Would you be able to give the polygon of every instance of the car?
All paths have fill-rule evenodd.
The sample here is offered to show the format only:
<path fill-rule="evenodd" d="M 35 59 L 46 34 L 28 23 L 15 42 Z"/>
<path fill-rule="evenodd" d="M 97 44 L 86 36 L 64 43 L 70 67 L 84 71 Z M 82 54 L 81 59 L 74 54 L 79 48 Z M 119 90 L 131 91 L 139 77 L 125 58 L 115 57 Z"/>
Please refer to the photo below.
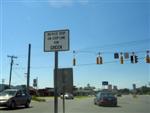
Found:
<path fill-rule="evenodd" d="M 13 109 L 17 107 L 17 106 L 21 106 L 24 105 L 27 109 L 30 105 L 31 100 L 31 96 L 25 91 L 18 89 L 6 89 L 8 90 L 4 90 L 4 91 L 0 93 L 0 107 L 7 107 L 11 109 Z"/>
<path fill-rule="evenodd" d="M 74 99 L 74 98 L 73 94 L 69 93 L 65 93 L 64 96 L 65 99 Z M 62 99 L 63 99 L 63 94 L 59 97 Z"/>
<path fill-rule="evenodd" d="M 121 97 L 123 95 L 121 93 L 117 93 L 116 95 L 117 97 Z"/>
<path fill-rule="evenodd" d="M 114 93 L 102 91 L 97 93 L 95 98 L 94 99 L 94 103 L 95 105 L 104 106 L 117 106 L 117 98 L 112 94 Z"/>

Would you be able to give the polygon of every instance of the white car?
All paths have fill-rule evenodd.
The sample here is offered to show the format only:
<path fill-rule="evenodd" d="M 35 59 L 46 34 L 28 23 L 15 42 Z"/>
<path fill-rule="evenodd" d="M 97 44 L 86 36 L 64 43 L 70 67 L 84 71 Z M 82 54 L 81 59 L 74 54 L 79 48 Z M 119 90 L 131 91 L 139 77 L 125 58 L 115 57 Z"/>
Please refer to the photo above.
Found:
<path fill-rule="evenodd" d="M 65 93 L 64 96 L 65 99 L 74 99 L 74 98 L 73 94 L 69 93 Z M 63 95 L 61 95 L 60 98 L 63 99 Z"/>

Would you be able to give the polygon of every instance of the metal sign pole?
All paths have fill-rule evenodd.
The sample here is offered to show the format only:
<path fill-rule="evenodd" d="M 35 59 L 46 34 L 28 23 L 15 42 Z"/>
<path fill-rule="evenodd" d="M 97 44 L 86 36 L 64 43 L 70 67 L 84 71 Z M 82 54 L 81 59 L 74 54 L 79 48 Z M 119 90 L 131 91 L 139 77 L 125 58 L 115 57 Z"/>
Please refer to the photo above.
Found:
<path fill-rule="evenodd" d="M 55 51 L 55 63 L 54 76 L 54 113 L 58 113 L 58 100 L 57 87 L 57 77 L 58 73 L 57 75 L 58 70 L 57 72 L 58 68 L 58 51 Z"/>
<path fill-rule="evenodd" d="M 64 97 L 65 93 L 65 76 L 64 71 L 62 75 L 63 87 L 63 113 L 65 113 L 65 95 Z"/>
<path fill-rule="evenodd" d="M 55 52 L 55 61 L 54 76 L 54 113 L 58 113 L 58 85 L 57 87 L 58 83 L 57 85 L 58 65 L 58 51 L 68 51 L 69 49 L 69 30 L 67 29 L 63 29 L 65 30 L 61 30 L 45 31 L 44 34 L 44 52 Z"/>
<path fill-rule="evenodd" d="M 65 100 L 64 91 L 63 94 L 63 113 L 65 113 Z"/>

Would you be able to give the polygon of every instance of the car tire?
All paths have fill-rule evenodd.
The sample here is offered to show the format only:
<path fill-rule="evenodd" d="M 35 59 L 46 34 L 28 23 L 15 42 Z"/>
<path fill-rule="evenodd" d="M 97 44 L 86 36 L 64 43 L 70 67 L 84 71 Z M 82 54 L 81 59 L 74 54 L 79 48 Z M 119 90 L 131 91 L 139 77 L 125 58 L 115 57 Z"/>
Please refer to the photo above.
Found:
<path fill-rule="evenodd" d="M 15 109 L 16 108 L 16 104 L 15 101 L 12 101 L 9 106 L 10 109 Z"/>
<path fill-rule="evenodd" d="M 26 108 L 29 108 L 30 106 L 30 101 L 28 99 L 25 105 Z"/>

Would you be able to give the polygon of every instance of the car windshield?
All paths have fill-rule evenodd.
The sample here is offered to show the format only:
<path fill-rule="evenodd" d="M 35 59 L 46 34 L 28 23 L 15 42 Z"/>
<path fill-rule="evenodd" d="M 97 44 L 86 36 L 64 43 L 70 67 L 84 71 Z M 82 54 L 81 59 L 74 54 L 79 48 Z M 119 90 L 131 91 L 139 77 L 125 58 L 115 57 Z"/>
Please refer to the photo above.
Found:
<path fill-rule="evenodd" d="M 66 93 L 65 95 L 72 95 L 70 93 Z"/>
<path fill-rule="evenodd" d="M 104 97 L 113 97 L 115 96 L 111 93 L 102 93 L 101 96 Z"/>
<path fill-rule="evenodd" d="M 16 91 L 4 91 L 0 93 L 0 96 L 14 96 L 16 93 Z"/>

